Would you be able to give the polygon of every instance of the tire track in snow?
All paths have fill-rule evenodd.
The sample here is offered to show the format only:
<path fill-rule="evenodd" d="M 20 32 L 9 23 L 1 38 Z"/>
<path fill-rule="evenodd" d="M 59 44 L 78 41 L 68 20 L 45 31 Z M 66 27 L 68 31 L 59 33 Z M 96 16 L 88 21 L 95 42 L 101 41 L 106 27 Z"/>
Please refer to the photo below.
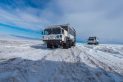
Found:
<path fill-rule="evenodd" d="M 86 47 L 82 47 L 80 48 L 80 47 L 77 48 L 81 49 L 81 50 L 83 54 L 82 55 L 85 55 L 88 58 L 85 60 L 87 63 L 88 61 L 91 62 L 92 65 L 96 66 L 98 68 L 99 67 L 101 71 L 99 73 L 97 69 L 97 73 L 96 74 L 98 74 L 100 76 L 101 73 L 101 76 L 103 76 L 102 74 L 104 74 L 107 77 L 110 78 L 112 80 L 111 82 L 122 82 L 123 81 L 123 78 L 122 78 L 123 76 L 122 76 L 122 73 L 120 73 L 116 71 L 116 72 L 114 68 L 112 68 L 112 66 L 110 66 L 106 63 L 96 58 L 93 55 L 90 54 L 90 52 L 88 51 L 93 50 L 89 48 L 89 49 L 85 49 Z M 99 78 L 96 79 L 99 80 L 99 82 L 102 80 L 99 80 Z M 119 81 L 118 79 L 120 79 Z M 85 58 L 82 58 L 85 59 Z M 82 48 L 84 48 L 82 49 Z M 92 74 L 93 75 L 93 73 Z M 102 69 L 101 69 L 102 68 Z M 118 73 L 119 73 L 119 74 Z M 121 74 L 121 75 L 120 74 Z M 96 75 L 97 76 L 97 75 Z M 96 77 L 95 77 L 96 78 Z"/>
<path fill-rule="evenodd" d="M 68 65 L 64 64 L 65 62 L 59 67 L 59 71 L 57 71 L 57 73 L 56 77 L 57 79 L 57 75 L 62 74 L 64 74 L 65 78 L 67 78 L 71 81 L 75 82 L 79 82 L 83 80 L 84 78 L 85 81 L 89 81 L 87 80 L 91 81 L 98 82 L 98 78 L 95 77 L 93 73 L 91 73 L 91 70 L 87 69 L 89 68 L 84 65 L 86 64 L 82 64 L 80 56 L 81 52 L 81 50 L 79 48 L 75 47 L 73 48 L 71 48 L 66 51 L 66 53 L 69 53 L 66 55 L 70 55 L 72 57 L 70 61 L 74 62 L 72 63 L 74 64 L 66 64 Z M 84 77 L 84 76 L 88 76 L 89 77 Z M 68 59 L 70 58 L 68 57 L 67 57 Z M 63 60 L 65 59 L 64 57 Z"/>
<path fill-rule="evenodd" d="M 74 55 L 74 53 L 72 49 L 58 49 L 56 53 L 53 54 L 55 55 L 59 55 L 54 57 L 59 57 L 60 58 L 62 63 L 59 65 L 55 73 L 54 72 L 53 81 L 55 80 L 57 82 L 57 81 L 62 82 L 60 81 L 61 77 L 61 75 L 64 79 L 68 78 L 68 74 L 69 76 L 69 78 L 73 78 L 75 73 L 76 72 L 72 73 L 74 72 L 72 71 L 76 71 L 73 69 L 77 68 L 75 64 L 75 68 L 73 64 L 70 64 L 71 61 L 71 63 L 74 62 L 75 58 L 76 57 L 72 55 Z M 60 54 L 57 54 L 58 53 Z"/>
<path fill-rule="evenodd" d="M 54 54 L 57 50 L 56 48 L 55 50 L 54 50 L 50 52 L 44 56 L 43 56 L 41 60 L 44 61 L 45 61 L 48 56 L 49 58 L 49 56 Z"/>
<path fill-rule="evenodd" d="M 108 71 L 116 72 L 122 74 L 123 74 L 123 70 L 122 72 L 123 68 L 122 65 L 121 67 L 122 63 L 118 62 L 117 61 L 121 61 L 123 60 L 118 60 L 116 61 L 116 59 L 118 58 L 110 54 L 108 57 L 108 55 L 107 53 L 98 51 L 92 48 L 91 49 L 84 46 L 85 47 L 81 46 L 84 50 L 82 51 L 86 53 L 84 54 L 86 54 L 91 57 L 89 57 L 90 59 L 88 60 L 92 59 L 90 60 L 95 64 L 96 64 L 102 68 Z M 111 56 L 114 58 L 116 58 L 114 61 L 112 58 L 108 58 Z M 105 56 L 103 56 L 104 53 Z"/>
<path fill-rule="evenodd" d="M 76 55 L 74 50 L 76 49 L 75 48 L 77 49 L 77 47 L 75 47 L 74 48 L 70 48 L 70 52 L 73 57 L 74 61 L 75 62 L 80 63 L 80 57 L 79 56 L 81 52 L 78 52 Z"/>
<path fill-rule="evenodd" d="M 110 66 L 103 62 L 91 55 L 90 55 L 89 51 L 93 49 L 92 47 L 91 49 L 89 48 L 84 46 L 84 47 L 83 46 L 84 50 L 82 50 L 82 49 L 78 47 L 87 58 L 86 62 L 87 61 L 89 61 L 89 62 L 97 67 L 100 67 L 105 69 L 109 71 L 112 71 L 112 68 Z M 88 49 L 84 49 L 86 48 Z"/>
<path fill-rule="evenodd" d="M 105 53 L 109 53 L 107 54 L 112 55 L 121 59 L 123 58 L 123 53 L 116 48 L 112 47 L 108 46 L 110 47 L 108 47 L 104 45 L 102 46 L 98 46 L 94 48 L 95 50 L 100 51 Z"/>

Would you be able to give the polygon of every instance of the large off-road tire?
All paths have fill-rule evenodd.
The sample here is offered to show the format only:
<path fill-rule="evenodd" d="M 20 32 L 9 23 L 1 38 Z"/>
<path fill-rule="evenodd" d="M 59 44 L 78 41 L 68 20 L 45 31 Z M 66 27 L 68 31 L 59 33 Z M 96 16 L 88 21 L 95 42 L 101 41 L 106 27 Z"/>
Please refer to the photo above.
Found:
<path fill-rule="evenodd" d="M 64 48 L 62 49 L 68 49 L 67 43 L 63 43 L 62 47 Z"/>
<path fill-rule="evenodd" d="M 52 45 L 47 43 L 47 48 L 53 48 Z"/>
<path fill-rule="evenodd" d="M 71 48 L 72 47 L 72 43 L 70 41 L 68 44 L 68 48 Z"/>
<path fill-rule="evenodd" d="M 96 42 L 96 46 L 97 45 L 100 43 Z"/>
<path fill-rule="evenodd" d="M 75 47 L 75 42 L 71 41 L 70 44 L 71 48 L 72 46 Z"/>
<path fill-rule="evenodd" d="M 58 45 L 54 45 L 54 48 L 58 48 Z"/>
<path fill-rule="evenodd" d="M 72 41 L 71 46 L 75 47 L 75 42 L 73 42 Z"/>

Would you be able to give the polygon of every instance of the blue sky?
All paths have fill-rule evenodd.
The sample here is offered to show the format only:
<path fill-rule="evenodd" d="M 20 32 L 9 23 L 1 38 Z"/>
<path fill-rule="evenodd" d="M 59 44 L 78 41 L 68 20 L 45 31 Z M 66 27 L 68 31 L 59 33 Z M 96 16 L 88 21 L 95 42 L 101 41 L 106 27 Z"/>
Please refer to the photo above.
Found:
<path fill-rule="evenodd" d="M 80 41 L 86 41 L 86 39 L 90 36 L 97 36 L 101 42 L 110 43 L 123 43 L 123 22 L 122 24 L 123 18 L 123 1 L 121 0 L 0 0 L 0 33 L 5 33 L 5 34 L 29 37 L 36 38 L 40 38 L 41 36 L 40 31 L 44 28 L 49 25 L 60 24 L 64 24 L 68 23 L 76 29 L 77 33 L 77 40 Z"/>

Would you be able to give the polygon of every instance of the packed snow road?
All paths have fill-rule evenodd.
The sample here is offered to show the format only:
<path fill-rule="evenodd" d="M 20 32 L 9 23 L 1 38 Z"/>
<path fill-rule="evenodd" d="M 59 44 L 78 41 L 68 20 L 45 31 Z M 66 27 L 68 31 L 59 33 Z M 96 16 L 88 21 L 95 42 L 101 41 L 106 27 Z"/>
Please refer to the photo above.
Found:
<path fill-rule="evenodd" d="M 61 48 L 55 49 L 47 49 L 46 46 L 39 41 L 14 41 L 0 40 L 0 82 L 123 82 L 123 45 L 110 45 L 106 44 L 95 46 L 91 46 L 84 44 L 77 44 L 76 47 L 73 47 L 69 49 L 59 49 Z"/>

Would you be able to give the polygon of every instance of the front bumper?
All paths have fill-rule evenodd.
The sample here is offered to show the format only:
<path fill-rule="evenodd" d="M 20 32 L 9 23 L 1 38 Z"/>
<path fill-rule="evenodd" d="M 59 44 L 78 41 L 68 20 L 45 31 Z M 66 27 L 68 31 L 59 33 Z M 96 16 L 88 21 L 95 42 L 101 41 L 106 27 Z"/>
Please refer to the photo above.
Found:
<path fill-rule="evenodd" d="M 61 40 L 43 40 L 45 43 L 53 45 L 62 45 L 63 41 Z"/>

